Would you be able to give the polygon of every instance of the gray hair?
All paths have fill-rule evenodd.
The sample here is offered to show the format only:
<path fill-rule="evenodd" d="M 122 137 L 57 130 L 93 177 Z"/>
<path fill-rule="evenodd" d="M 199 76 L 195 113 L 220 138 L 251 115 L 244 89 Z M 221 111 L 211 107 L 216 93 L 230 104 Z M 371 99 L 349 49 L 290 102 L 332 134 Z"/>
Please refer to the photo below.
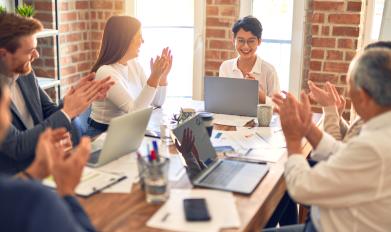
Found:
<path fill-rule="evenodd" d="M 360 56 L 355 60 L 351 68 L 350 76 L 357 87 L 362 89 L 368 93 L 377 104 L 383 107 L 391 107 L 391 50 L 383 48 L 373 48 L 367 50 Z"/>

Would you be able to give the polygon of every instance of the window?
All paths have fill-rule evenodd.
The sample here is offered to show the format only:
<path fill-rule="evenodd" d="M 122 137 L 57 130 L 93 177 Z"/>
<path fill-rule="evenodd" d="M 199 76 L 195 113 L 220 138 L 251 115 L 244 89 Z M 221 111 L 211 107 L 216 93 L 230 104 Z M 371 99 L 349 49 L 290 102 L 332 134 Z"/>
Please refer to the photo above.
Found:
<path fill-rule="evenodd" d="M 304 30 L 304 25 L 306 2 L 305 0 L 241 0 L 241 17 L 251 14 L 259 19 L 262 24 L 263 28 L 262 42 L 257 52 L 264 60 L 272 64 L 276 69 L 280 82 L 281 90 L 287 90 L 298 96 L 301 89 L 302 69 L 302 62 Z"/>
<path fill-rule="evenodd" d="M 192 74 L 195 69 L 194 62 L 195 56 L 199 56 L 197 52 L 194 48 L 195 39 L 198 35 L 195 19 L 196 5 L 198 5 L 195 0 L 133 0 L 127 8 L 129 12 L 141 21 L 142 25 L 142 32 L 144 43 L 140 50 L 139 61 L 148 77 L 150 73 L 149 61 L 151 57 L 155 57 L 160 54 L 161 50 L 165 47 L 170 47 L 174 57 L 173 66 L 169 75 L 169 82 L 167 95 L 172 96 L 191 97 L 193 94 L 193 77 L 198 73 Z"/>
<path fill-rule="evenodd" d="M 380 32 L 382 20 L 384 7 L 385 0 L 375 0 L 374 3 L 372 26 L 371 35 L 371 40 L 375 40 L 374 41 L 379 39 Z"/>

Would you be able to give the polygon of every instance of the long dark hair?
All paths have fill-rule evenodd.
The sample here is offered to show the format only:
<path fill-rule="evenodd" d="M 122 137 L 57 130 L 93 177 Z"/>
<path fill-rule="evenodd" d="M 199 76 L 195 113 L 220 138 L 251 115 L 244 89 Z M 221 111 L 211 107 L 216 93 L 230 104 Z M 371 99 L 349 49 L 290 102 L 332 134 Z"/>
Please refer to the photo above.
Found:
<path fill-rule="evenodd" d="M 132 40 L 137 32 L 141 28 L 141 23 L 135 18 L 128 16 L 112 16 L 107 22 L 104 30 L 102 42 L 98 58 L 91 71 L 96 72 L 102 65 L 106 65 L 115 63 L 121 59 L 125 55 Z"/>

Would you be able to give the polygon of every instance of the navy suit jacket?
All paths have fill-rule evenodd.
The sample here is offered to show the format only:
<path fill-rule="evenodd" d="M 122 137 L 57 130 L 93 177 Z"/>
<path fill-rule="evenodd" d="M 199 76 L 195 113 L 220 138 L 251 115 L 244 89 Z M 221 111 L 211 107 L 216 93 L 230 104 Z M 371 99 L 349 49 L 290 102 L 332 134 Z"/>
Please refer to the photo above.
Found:
<path fill-rule="evenodd" d="M 68 196 L 61 198 L 51 190 L 34 181 L 12 179 L 11 177 L 0 176 L 0 231 L 16 231 L 32 232 L 53 231 L 59 232 L 82 231 L 95 231 L 95 230 L 88 217 L 76 199 L 72 196 Z"/>
<path fill-rule="evenodd" d="M 39 87 L 34 71 L 24 76 L 20 76 L 16 81 L 19 86 L 27 108 L 31 115 L 34 123 L 34 127 L 30 129 L 27 129 L 26 125 L 22 120 L 19 112 L 13 103 L 11 103 L 12 123 L 6 137 L 0 147 L 0 173 L 14 174 L 26 168 L 34 159 L 36 146 L 40 134 L 48 127 L 55 128 L 65 127 L 69 131 L 71 132 L 73 144 L 78 144 L 80 137 L 78 129 L 67 118 L 60 110 L 61 108 L 51 101 L 50 97 Z"/>

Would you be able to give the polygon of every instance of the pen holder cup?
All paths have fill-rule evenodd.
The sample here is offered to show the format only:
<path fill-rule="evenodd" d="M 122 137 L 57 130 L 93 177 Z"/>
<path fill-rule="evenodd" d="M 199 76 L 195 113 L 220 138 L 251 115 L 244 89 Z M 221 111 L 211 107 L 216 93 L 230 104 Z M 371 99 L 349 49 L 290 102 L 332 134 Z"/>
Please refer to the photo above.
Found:
<path fill-rule="evenodd" d="M 140 181 L 141 188 L 146 191 L 146 199 L 148 203 L 157 204 L 161 203 L 167 200 L 169 191 L 168 190 L 168 179 L 169 163 L 169 159 L 164 157 L 160 157 L 160 159 L 152 161 L 153 162 L 148 161 L 141 157 L 138 157 L 138 165 Z"/>

